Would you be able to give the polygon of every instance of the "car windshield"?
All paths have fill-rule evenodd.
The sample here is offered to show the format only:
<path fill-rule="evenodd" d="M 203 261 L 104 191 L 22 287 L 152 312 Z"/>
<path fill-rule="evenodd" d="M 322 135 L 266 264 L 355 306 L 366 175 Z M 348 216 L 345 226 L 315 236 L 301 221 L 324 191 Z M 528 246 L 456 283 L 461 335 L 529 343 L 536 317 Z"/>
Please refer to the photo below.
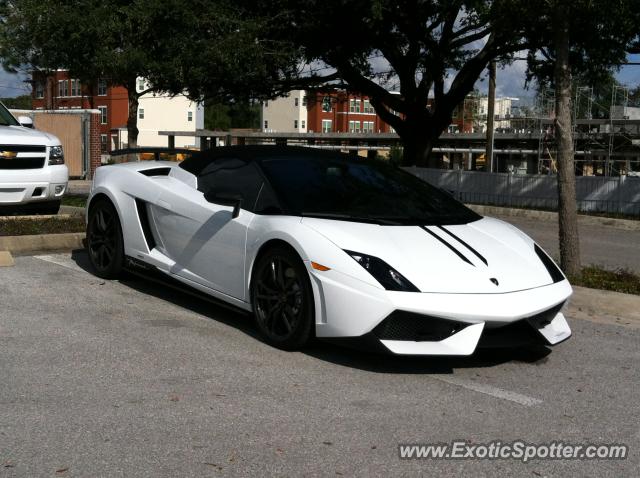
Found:
<path fill-rule="evenodd" d="M 19 124 L 17 120 L 11 114 L 1 102 L 0 105 L 0 126 L 18 126 Z"/>
<path fill-rule="evenodd" d="M 320 158 L 312 157 L 284 157 L 261 160 L 261 165 L 270 182 L 289 213 L 295 215 L 386 224 L 410 224 L 429 225 L 464 224 L 480 219 L 478 215 L 443 191 L 402 170 L 382 161 Z"/>

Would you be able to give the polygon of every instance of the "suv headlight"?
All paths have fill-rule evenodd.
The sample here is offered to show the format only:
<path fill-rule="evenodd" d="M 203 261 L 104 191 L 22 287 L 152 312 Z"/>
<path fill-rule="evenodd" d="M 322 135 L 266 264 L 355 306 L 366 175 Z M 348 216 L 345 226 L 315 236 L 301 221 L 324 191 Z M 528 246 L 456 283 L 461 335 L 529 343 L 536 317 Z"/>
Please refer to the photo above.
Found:
<path fill-rule="evenodd" d="M 51 146 L 49 153 L 49 165 L 60 165 L 64 164 L 64 157 L 63 150 L 62 146 Z"/>
<path fill-rule="evenodd" d="M 375 278 L 386 290 L 412 292 L 419 292 L 421 291 L 402 275 L 385 262 L 379 258 L 356 252 L 344 250 L 348 254 Z"/>

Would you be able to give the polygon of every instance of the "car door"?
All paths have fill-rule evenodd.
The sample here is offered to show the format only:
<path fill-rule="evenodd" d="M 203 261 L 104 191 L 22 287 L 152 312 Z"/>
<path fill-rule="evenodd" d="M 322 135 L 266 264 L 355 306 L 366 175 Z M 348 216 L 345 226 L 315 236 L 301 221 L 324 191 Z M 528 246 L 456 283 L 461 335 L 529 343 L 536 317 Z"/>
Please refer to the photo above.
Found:
<path fill-rule="evenodd" d="M 193 188 L 183 183 L 170 185 L 162 190 L 152 210 L 153 219 L 159 238 L 161 251 L 176 263 L 169 272 L 178 276 L 195 282 L 241 300 L 246 300 L 245 260 L 247 229 L 254 215 L 252 211 L 263 181 L 254 164 L 235 158 L 218 158 L 198 174 L 198 189 Z M 233 207 L 209 202 L 204 198 L 205 193 L 218 192 L 242 196 L 242 205 L 237 217 L 233 217 Z"/>

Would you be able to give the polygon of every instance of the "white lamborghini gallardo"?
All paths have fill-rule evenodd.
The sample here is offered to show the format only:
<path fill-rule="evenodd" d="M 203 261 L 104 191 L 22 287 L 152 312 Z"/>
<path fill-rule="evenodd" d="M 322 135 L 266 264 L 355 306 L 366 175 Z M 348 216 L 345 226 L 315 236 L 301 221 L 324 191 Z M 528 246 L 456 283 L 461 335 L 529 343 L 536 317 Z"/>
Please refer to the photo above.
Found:
<path fill-rule="evenodd" d="M 550 257 L 527 235 L 505 222 L 478 215 L 442 191 L 401 170 L 382 162 L 313 149 L 258 146 L 217 148 L 197 154 L 179 164 L 166 162 L 139 162 L 97 168 L 87 209 L 87 240 L 90 259 L 99 277 L 116 278 L 125 269 L 159 275 L 255 315 L 257 326 L 267 342 L 283 349 L 300 349 L 312 336 L 350 343 L 363 343 L 388 353 L 422 355 L 470 355 L 480 346 L 516 346 L 534 343 L 555 345 L 572 335 L 561 310 L 573 289 Z"/>

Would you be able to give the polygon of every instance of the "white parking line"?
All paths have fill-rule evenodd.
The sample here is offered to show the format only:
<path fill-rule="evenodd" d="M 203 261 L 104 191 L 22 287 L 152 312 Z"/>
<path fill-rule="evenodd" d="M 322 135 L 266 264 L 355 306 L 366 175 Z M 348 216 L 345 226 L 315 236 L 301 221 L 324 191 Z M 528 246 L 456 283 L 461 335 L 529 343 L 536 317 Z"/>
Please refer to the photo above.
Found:
<path fill-rule="evenodd" d="M 78 266 L 76 262 L 71 258 L 69 254 L 53 254 L 49 255 L 36 255 L 32 257 L 51 263 L 58 265 L 77 272 L 85 272 L 82 268 Z"/>
<path fill-rule="evenodd" d="M 428 375 L 430 377 L 443 382 L 462 387 L 463 388 L 488 395 L 505 400 L 511 401 L 526 406 L 534 406 L 543 402 L 542 400 L 507 390 L 492 386 L 463 379 L 454 376 L 432 375 Z"/>

